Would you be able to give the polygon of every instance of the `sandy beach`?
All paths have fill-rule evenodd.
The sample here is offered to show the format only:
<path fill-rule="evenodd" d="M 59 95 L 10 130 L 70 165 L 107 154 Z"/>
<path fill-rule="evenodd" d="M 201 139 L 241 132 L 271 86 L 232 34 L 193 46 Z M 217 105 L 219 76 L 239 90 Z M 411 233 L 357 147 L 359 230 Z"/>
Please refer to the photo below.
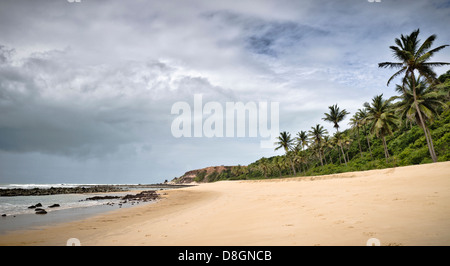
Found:
<path fill-rule="evenodd" d="M 0 245 L 65 245 L 69 238 L 78 238 L 82 245 L 366 245 L 367 239 L 378 238 L 382 245 L 450 245 L 450 162 L 322 176 L 250 181 L 224 181 L 168 191 L 158 203 L 116 210 L 83 220 L 25 231 L 16 231 L 0 236 Z"/>

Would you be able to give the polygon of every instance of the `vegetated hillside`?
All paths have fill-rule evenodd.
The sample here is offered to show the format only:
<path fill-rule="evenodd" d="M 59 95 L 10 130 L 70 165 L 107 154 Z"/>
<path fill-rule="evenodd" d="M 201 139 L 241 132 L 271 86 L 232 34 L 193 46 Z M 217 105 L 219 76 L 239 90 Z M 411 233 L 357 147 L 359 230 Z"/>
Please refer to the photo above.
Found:
<path fill-rule="evenodd" d="M 234 166 L 225 166 L 215 166 L 198 169 L 189 171 L 180 177 L 174 179 L 170 182 L 177 184 L 182 184 L 194 182 L 211 182 L 230 178 L 231 170 Z"/>
<path fill-rule="evenodd" d="M 376 169 L 417 164 L 433 163 L 424 131 L 412 117 L 405 117 L 405 106 L 408 107 L 407 96 L 386 100 L 391 102 L 390 107 L 394 114 L 396 126 L 392 133 L 384 135 L 386 147 L 385 151 L 382 138 L 370 130 L 373 123 L 363 117 L 364 108 L 354 115 L 351 128 L 330 136 L 326 130 L 318 142 L 314 134 L 316 127 L 309 131 L 298 131 L 296 139 L 291 139 L 291 147 L 287 149 L 285 155 L 262 158 L 247 166 L 225 166 L 211 167 L 190 171 L 181 177 L 173 180 L 175 183 L 204 182 L 212 182 L 220 180 L 236 180 L 274 178 L 293 176 L 307 176 Z M 438 161 L 450 161 L 450 151 L 449 147 L 450 139 L 450 70 L 439 77 L 439 84 L 427 90 L 416 89 L 424 96 L 421 104 L 428 108 L 433 108 L 434 112 L 428 121 L 427 125 Z M 290 134 L 282 131 L 279 138 L 289 138 Z M 441 104 L 435 104 L 437 99 Z M 430 105 L 426 106 L 428 100 Z M 365 107 L 370 105 L 364 103 Z"/>
<path fill-rule="evenodd" d="M 391 156 L 387 163 L 385 159 L 382 141 L 375 136 L 368 135 L 372 156 L 368 148 L 368 142 L 361 131 L 361 154 L 357 138 L 344 145 L 344 153 L 349 159 L 347 166 L 343 163 L 342 154 L 338 148 L 331 145 L 324 149 L 326 163 L 322 167 L 317 155 L 313 150 L 307 149 L 300 151 L 293 161 L 297 171 L 296 176 L 304 176 L 319 175 L 384 168 L 417 164 L 431 163 L 425 137 L 421 128 L 417 125 L 405 124 L 391 136 L 387 137 L 388 149 Z M 172 183 L 181 184 L 196 182 L 212 182 L 222 180 L 237 180 L 275 178 L 293 176 L 291 166 L 285 155 L 262 158 L 247 166 L 216 166 L 188 171 L 183 176 L 173 179 Z M 438 161 L 450 161 L 450 109 L 446 109 L 430 127 L 435 148 L 438 156 Z M 347 129 L 344 134 L 352 136 L 357 134 Z"/>

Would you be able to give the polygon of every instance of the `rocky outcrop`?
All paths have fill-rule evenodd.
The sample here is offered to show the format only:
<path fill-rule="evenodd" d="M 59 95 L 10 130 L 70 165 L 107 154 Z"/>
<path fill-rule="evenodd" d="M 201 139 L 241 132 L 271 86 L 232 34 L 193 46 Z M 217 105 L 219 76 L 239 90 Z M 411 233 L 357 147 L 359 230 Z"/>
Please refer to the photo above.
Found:
<path fill-rule="evenodd" d="M 108 196 L 97 196 L 86 198 L 86 200 L 103 200 L 114 199 L 118 199 L 121 197 L 119 196 L 112 196 L 106 195 Z"/>
<path fill-rule="evenodd" d="M 157 191 L 150 190 L 146 190 L 134 195 L 129 194 L 123 197 L 122 196 L 122 200 L 140 201 L 144 201 L 154 200 L 158 199 L 159 195 L 155 192 Z"/>
<path fill-rule="evenodd" d="M 176 184 L 187 184 L 195 182 L 208 182 L 207 177 L 211 174 L 215 172 L 219 174 L 223 172 L 224 171 L 229 170 L 233 167 L 231 166 L 225 166 L 221 165 L 223 166 L 216 166 L 193 170 L 186 172 L 183 176 L 176 178 L 174 178 L 171 182 L 171 183 Z"/>
<path fill-rule="evenodd" d="M 116 199 L 120 199 L 124 201 L 122 202 L 131 201 L 142 201 L 147 202 L 145 201 L 155 200 L 159 198 L 159 195 L 153 190 L 146 190 L 134 195 L 130 194 L 120 197 L 122 196 L 113 196 L 109 195 L 103 196 L 93 196 L 95 197 L 86 198 L 86 200 L 101 200 Z"/>

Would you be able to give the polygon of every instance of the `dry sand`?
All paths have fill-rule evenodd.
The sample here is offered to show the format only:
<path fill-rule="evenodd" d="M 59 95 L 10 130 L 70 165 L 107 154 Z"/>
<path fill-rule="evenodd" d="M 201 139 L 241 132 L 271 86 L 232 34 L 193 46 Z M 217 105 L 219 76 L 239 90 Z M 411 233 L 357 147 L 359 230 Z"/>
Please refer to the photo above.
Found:
<path fill-rule="evenodd" d="M 313 177 L 250 181 L 227 181 L 205 184 L 199 186 L 168 191 L 158 203 L 124 209 L 120 209 L 81 221 L 66 223 L 37 230 L 19 231 L 0 236 L 0 245 L 65 245 L 68 238 L 78 238 L 82 245 L 365 245 L 369 238 L 378 238 L 382 245 L 450 245 L 450 162 L 440 163 Z"/>

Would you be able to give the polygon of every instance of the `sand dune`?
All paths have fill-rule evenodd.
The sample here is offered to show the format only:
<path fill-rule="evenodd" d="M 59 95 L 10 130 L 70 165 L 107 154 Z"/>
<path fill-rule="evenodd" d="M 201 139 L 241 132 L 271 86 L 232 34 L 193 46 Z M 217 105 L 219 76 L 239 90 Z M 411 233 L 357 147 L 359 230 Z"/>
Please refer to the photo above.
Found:
<path fill-rule="evenodd" d="M 440 163 L 313 177 L 248 181 L 225 181 L 169 191 L 159 203 L 119 210 L 87 219 L 36 230 L 15 232 L 0 237 L 0 245 L 65 245 L 68 238 L 78 238 L 82 245 L 365 245 L 369 238 L 378 238 L 382 245 L 450 245 L 450 162 Z"/>

